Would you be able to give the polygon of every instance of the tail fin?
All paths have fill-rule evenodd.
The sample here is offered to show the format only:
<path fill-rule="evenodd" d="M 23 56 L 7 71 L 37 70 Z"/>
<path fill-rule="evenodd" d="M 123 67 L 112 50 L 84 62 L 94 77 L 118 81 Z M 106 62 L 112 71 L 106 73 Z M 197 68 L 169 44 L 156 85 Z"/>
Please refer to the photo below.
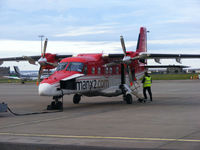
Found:
<path fill-rule="evenodd" d="M 146 52 L 147 50 L 147 32 L 145 27 L 141 27 L 140 29 L 140 33 L 139 33 L 137 45 L 136 52 Z"/>
<path fill-rule="evenodd" d="M 15 73 L 16 73 L 19 78 L 21 75 L 20 71 L 18 67 L 19 66 L 14 66 Z"/>

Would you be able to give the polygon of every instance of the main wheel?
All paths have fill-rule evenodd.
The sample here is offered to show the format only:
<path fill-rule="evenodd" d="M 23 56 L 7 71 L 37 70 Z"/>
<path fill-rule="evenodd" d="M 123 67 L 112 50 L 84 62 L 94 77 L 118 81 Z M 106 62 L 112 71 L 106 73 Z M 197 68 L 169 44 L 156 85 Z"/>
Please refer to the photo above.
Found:
<path fill-rule="evenodd" d="M 81 95 L 77 94 L 75 94 L 73 98 L 73 102 L 74 104 L 78 104 L 79 103 L 81 99 Z"/>
<path fill-rule="evenodd" d="M 133 100 L 132 102 L 132 98 L 131 94 L 127 94 L 125 99 L 127 104 L 132 104 Z"/>

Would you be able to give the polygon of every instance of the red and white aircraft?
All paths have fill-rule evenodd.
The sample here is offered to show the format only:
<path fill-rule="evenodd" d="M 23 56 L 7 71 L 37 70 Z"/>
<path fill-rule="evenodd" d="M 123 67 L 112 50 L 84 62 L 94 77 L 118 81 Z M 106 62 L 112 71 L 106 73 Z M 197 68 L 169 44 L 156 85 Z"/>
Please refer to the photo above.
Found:
<path fill-rule="evenodd" d="M 34 64 L 36 60 L 40 65 L 38 80 L 39 82 L 43 69 L 52 69 L 57 67 L 56 71 L 52 75 L 40 82 L 38 90 L 40 96 L 52 96 L 54 100 L 48 107 L 50 109 L 62 108 L 62 102 L 58 100 L 64 96 L 62 95 L 74 94 L 73 101 L 77 105 L 80 101 L 82 96 L 105 96 L 109 97 L 123 95 L 123 99 L 129 104 L 133 103 L 132 102 L 132 96 L 136 96 L 139 100 L 143 98 L 138 94 L 138 90 L 141 84 L 137 81 L 144 75 L 144 73 L 148 68 L 146 59 L 153 59 L 160 64 L 160 59 L 164 59 L 175 58 L 180 64 L 181 58 L 200 58 L 200 55 L 190 54 L 157 54 L 147 53 L 147 31 L 145 27 L 141 27 L 140 30 L 136 51 L 126 51 L 124 40 L 122 36 L 120 38 L 123 51 L 123 54 L 87 54 L 80 54 L 74 57 L 71 55 L 61 55 L 46 53 L 47 41 L 46 38 L 42 56 L 29 56 L 9 58 L 0 58 L 0 65 L 4 61 L 14 61 L 28 60 L 30 64 Z"/>

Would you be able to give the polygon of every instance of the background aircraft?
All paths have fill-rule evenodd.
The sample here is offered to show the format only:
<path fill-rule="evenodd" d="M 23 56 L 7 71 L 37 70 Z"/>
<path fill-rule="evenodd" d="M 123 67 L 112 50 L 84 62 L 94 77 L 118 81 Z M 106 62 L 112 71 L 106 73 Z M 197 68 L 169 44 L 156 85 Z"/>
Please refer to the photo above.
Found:
<path fill-rule="evenodd" d="M 143 97 L 138 94 L 140 83 L 138 81 L 144 74 L 148 67 L 147 64 L 147 59 L 154 59 L 156 63 L 160 63 L 160 59 L 174 59 L 181 64 L 181 58 L 200 58 L 200 55 L 190 54 L 159 54 L 147 53 L 147 31 L 145 27 L 141 27 L 140 30 L 136 51 L 126 51 L 124 40 L 122 36 L 120 38 L 123 54 L 80 54 L 73 58 L 72 55 L 58 55 L 54 54 L 46 53 L 47 39 L 45 41 L 44 48 L 41 56 L 31 56 L 8 58 L 1 58 L 0 62 L 7 61 L 14 61 L 27 60 L 33 65 L 37 60 L 40 66 L 38 77 L 38 82 L 44 69 L 52 69 L 57 67 L 57 70 L 49 77 L 44 79 L 40 84 L 38 89 L 39 95 L 44 96 L 52 96 L 54 100 L 48 107 L 49 109 L 62 108 L 62 102 L 58 100 L 64 96 L 62 95 L 70 94 L 74 94 L 73 101 L 77 105 L 80 101 L 82 96 L 105 96 L 109 97 L 122 95 L 127 104 L 132 104 L 132 95 L 136 96 L 140 101 Z"/>
<path fill-rule="evenodd" d="M 4 78 L 13 79 L 21 80 L 22 85 L 23 84 L 27 81 L 37 80 L 38 78 L 38 74 L 37 72 L 33 72 L 21 73 L 21 71 L 20 71 L 18 66 L 14 66 L 14 73 L 9 76 L 3 76 Z M 41 79 L 47 78 L 50 74 L 53 74 L 50 72 L 47 73 L 49 74 L 43 75 L 42 74 Z"/>

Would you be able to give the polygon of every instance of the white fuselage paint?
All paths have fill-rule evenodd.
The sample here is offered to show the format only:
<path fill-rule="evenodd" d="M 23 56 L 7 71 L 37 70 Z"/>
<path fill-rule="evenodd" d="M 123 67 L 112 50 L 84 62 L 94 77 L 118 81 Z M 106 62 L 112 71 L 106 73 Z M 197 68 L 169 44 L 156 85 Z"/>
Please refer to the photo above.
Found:
<path fill-rule="evenodd" d="M 100 97 L 101 95 L 104 96 L 107 94 L 116 95 L 116 92 L 119 92 L 120 88 L 119 87 L 121 83 L 121 75 L 115 75 L 109 76 L 111 75 L 93 76 L 83 76 L 83 74 L 75 74 L 71 76 L 63 79 L 64 81 L 76 78 L 76 85 L 77 89 L 75 90 L 68 90 L 62 89 L 64 90 L 59 90 L 60 86 L 60 83 L 58 82 L 54 84 L 43 83 L 39 85 L 39 90 L 38 88 L 39 95 L 44 96 L 56 96 L 64 94 L 65 95 L 80 93 L 79 94 L 87 95 L 89 93 L 90 95 L 98 93 Z M 144 74 L 144 72 L 139 73 L 135 74 L 135 76 L 137 80 L 141 78 Z M 129 83 L 129 79 L 127 74 L 126 77 L 126 83 Z"/>

